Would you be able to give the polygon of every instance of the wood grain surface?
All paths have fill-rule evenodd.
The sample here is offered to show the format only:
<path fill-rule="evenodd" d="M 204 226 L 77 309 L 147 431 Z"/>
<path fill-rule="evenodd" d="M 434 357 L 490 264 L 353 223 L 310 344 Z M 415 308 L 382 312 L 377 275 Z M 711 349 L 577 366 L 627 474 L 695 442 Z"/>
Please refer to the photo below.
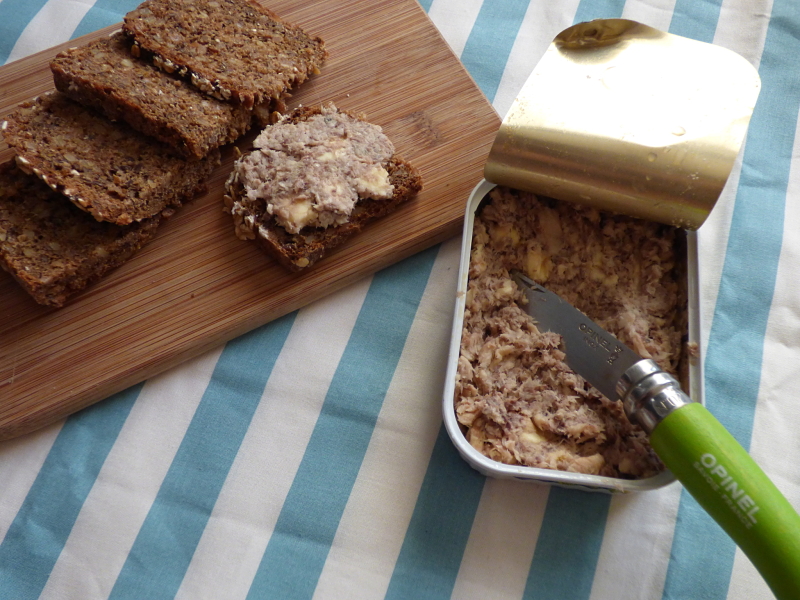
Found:
<path fill-rule="evenodd" d="M 55 421 L 366 276 L 390 264 L 459 233 L 469 192 L 482 177 L 483 165 L 501 121 L 415 0 L 277 0 L 268 6 L 283 17 L 324 38 L 331 55 L 320 75 L 313 77 L 293 96 L 290 106 L 333 101 L 341 108 L 364 112 L 370 120 L 382 126 L 400 154 L 421 169 L 425 188 L 418 198 L 372 226 L 304 274 L 289 274 L 252 244 L 235 238 L 230 216 L 222 212 L 223 186 L 235 160 L 232 147 L 223 152 L 223 162 L 210 179 L 208 193 L 187 205 L 161 227 L 155 239 L 128 262 L 57 310 L 36 305 L 6 273 L 0 272 L 0 440 L 24 434 Z M 110 27 L 0 68 L 0 116 L 21 102 L 54 87 L 47 63 L 60 49 L 76 46 L 114 30 Z M 0 161 L 12 158 L 12 152 L 0 141 Z M 254 137 L 251 133 L 238 144 L 243 150 Z"/>

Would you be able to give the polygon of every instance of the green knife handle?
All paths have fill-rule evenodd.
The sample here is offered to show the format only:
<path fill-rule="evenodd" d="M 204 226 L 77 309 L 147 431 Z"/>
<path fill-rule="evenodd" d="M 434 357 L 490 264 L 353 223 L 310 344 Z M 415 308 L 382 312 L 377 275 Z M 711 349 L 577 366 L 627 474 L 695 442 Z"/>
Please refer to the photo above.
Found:
<path fill-rule="evenodd" d="M 656 425 L 650 436 L 651 444 L 663 462 L 698 502 L 731 537 L 755 566 L 779 600 L 800 600 L 800 517 L 792 506 L 745 450 L 702 404 L 690 403 L 673 410 Z"/>

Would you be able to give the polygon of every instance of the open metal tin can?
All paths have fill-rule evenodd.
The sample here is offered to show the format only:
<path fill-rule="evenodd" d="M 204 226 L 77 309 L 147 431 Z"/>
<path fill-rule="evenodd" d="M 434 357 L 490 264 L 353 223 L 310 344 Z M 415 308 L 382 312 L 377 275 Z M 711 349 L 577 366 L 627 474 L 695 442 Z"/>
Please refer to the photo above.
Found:
<path fill-rule="evenodd" d="M 676 480 L 668 470 L 643 479 L 627 479 L 500 463 L 482 454 L 468 442 L 455 413 L 454 398 L 464 322 L 474 225 L 477 211 L 496 184 L 674 226 L 685 231 L 685 287 L 687 306 L 685 341 L 697 350 L 690 358 L 684 349 L 683 388 L 695 402 L 704 402 L 700 337 L 697 229 L 704 221 L 723 189 L 740 149 L 761 86 L 756 69 L 735 53 L 715 46 L 664 33 L 630 20 L 610 19 L 578 24 L 557 35 L 502 123 L 485 168 L 485 179 L 474 188 L 466 206 L 457 294 L 443 400 L 444 424 L 457 450 L 471 466 L 486 476 L 517 479 L 611 493 L 642 491 L 661 487 Z"/>
<path fill-rule="evenodd" d="M 496 461 L 482 454 L 467 441 L 462 427 L 457 420 L 454 404 L 455 385 L 463 331 L 475 215 L 484 200 L 495 185 L 484 180 L 475 187 L 467 203 L 464 225 L 457 291 L 443 399 L 443 416 L 447 432 L 461 456 L 475 469 L 485 475 L 498 478 L 512 478 L 594 491 L 617 492 L 631 492 L 648 490 L 664 486 L 674 481 L 674 476 L 668 470 L 644 479 L 626 479 L 507 464 Z M 699 310 L 699 287 L 697 261 L 697 236 L 695 231 L 686 231 L 686 243 L 685 262 L 687 306 L 688 344 L 699 344 L 700 329 Z M 695 401 L 703 402 L 702 360 L 699 354 L 685 361 L 682 386 Z"/>

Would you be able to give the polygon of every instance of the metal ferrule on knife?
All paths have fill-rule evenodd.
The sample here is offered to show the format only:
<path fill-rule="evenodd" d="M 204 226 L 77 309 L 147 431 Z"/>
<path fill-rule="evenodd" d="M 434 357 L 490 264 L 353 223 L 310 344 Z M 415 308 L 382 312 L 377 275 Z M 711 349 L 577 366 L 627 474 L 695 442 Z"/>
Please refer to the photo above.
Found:
<path fill-rule="evenodd" d="M 627 369 L 617 383 L 616 390 L 622 402 L 626 414 L 631 421 L 639 424 L 649 435 L 664 418 L 675 410 L 693 402 L 683 391 L 676 379 L 664 371 L 653 361 L 649 359 L 643 359 Z"/>

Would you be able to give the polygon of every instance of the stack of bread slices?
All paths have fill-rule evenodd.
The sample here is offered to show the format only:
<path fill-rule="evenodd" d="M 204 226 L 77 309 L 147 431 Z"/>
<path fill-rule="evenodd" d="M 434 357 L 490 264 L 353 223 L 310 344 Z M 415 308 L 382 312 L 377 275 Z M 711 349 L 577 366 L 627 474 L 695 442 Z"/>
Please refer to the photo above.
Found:
<path fill-rule="evenodd" d="M 237 139 L 254 124 L 262 126 L 279 118 L 289 91 L 317 72 L 327 56 L 323 41 L 286 22 L 253 0 L 148 0 L 126 16 L 122 31 L 57 55 L 51 64 L 56 90 L 21 105 L 2 122 L 2 135 L 16 154 L 15 160 L 0 166 L 0 263 L 40 305 L 62 306 L 70 296 L 125 261 L 155 234 L 159 221 L 204 189 L 206 178 L 220 162 L 220 147 Z"/>

